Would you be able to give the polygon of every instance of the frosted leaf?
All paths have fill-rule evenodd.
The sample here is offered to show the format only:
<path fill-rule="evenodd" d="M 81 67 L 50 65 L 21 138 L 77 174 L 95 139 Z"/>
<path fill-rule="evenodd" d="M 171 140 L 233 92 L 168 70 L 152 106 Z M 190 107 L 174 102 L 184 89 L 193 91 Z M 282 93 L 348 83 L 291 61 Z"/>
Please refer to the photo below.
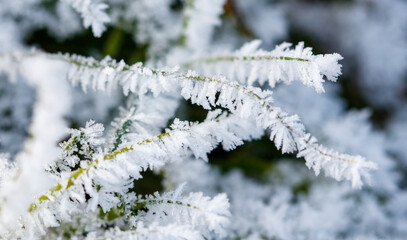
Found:
<path fill-rule="evenodd" d="M 104 130 L 103 125 L 92 120 L 87 122 L 85 127 L 78 130 L 76 129 L 71 129 L 69 130 L 71 137 L 66 141 L 60 144 L 60 146 L 63 150 L 60 158 L 51 165 L 51 169 L 53 173 L 58 174 L 62 171 L 69 172 L 73 169 L 80 167 L 80 164 L 84 164 L 85 162 L 92 161 L 93 155 L 97 153 L 101 149 L 99 149 L 105 141 L 102 137 Z"/>
<path fill-rule="evenodd" d="M 92 31 L 95 37 L 100 37 L 106 29 L 105 24 L 111 21 L 109 16 L 104 12 L 108 7 L 108 5 L 101 3 L 97 0 L 62 0 L 69 4 L 80 14 L 83 19 L 83 24 L 85 28 L 92 27 Z"/>
<path fill-rule="evenodd" d="M 221 54 L 217 53 L 209 56 L 204 56 L 183 64 L 187 67 L 192 67 L 200 72 L 213 75 L 220 74 L 226 75 L 229 79 L 235 79 L 241 83 L 251 85 L 257 82 L 262 86 L 267 82 L 269 86 L 273 88 L 279 82 L 283 82 L 289 84 L 293 81 L 300 81 L 305 85 L 313 88 L 319 93 L 324 92 L 323 84 L 325 80 L 335 81 L 341 73 L 341 65 L 337 62 L 343 58 L 338 54 L 313 55 L 311 48 L 304 48 L 304 43 L 300 42 L 293 50 L 289 48 L 293 45 L 289 43 L 283 43 L 279 45 L 272 51 L 265 51 L 259 48 L 261 41 L 256 40 L 243 44 L 242 48 L 234 52 Z"/>
<path fill-rule="evenodd" d="M 164 225 L 169 222 L 176 223 L 179 225 L 190 225 L 192 229 L 198 230 L 203 236 L 208 237 L 210 232 L 214 232 L 220 236 L 225 236 L 225 229 L 229 223 L 230 212 L 229 211 L 229 203 L 225 194 L 220 194 L 211 199 L 211 198 L 205 196 L 201 193 L 195 193 L 183 194 L 183 188 L 182 184 L 179 188 L 173 191 L 167 192 L 161 195 L 156 193 L 145 198 L 140 196 L 127 203 L 126 204 L 132 212 L 128 214 L 138 214 L 134 216 L 134 221 L 141 222 L 149 225 L 154 223 Z M 145 210 L 137 209 L 137 212 L 133 212 L 136 210 L 131 206 L 144 206 Z"/>
<path fill-rule="evenodd" d="M 223 6 L 226 0 L 188 0 L 184 11 L 183 24 L 185 25 L 180 39 L 181 43 L 185 45 L 194 51 L 201 52 L 207 48 L 210 42 L 212 35 L 214 27 L 220 25 L 220 16 L 223 11 Z"/>

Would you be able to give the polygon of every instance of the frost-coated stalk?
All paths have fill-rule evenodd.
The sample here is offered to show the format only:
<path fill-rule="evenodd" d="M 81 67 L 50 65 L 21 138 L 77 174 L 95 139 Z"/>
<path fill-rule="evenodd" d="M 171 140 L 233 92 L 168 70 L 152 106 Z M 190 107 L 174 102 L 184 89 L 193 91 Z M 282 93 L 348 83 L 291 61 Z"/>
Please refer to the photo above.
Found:
<path fill-rule="evenodd" d="M 181 94 L 186 100 L 190 99 L 192 103 L 200 105 L 206 109 L 219 106 L 226 108 L 233 113 L 243 118 L 254 121 L 259 127 L 270 130 L 270 138 L 283 153 L 298 151 L 298 157 L 304 157 L 309 168 L 313 168 L 317 176 L 322 168 L 327 175 L 339 180 L 345 179 L 351 181 L 353 187 L 362 187 L 362 177 L 368 177 L 369 169 L 376 169 L 376 164 L 366 161 L 363 157 L 337 153 L 318 144 L 316 139 L 306 132 L 297 115 L 290 116 L 279 108 L 271 105 L 272 100 L 270 91 L 265 91 L 258 88 L 249 86 L 245 87 L 237 82 L 230 81 L 221 76 L 215 77 L 203 77 L 192 71 L 185 73 L 176 68 L 168 70 L 152 69 L 144 67 L 140 63 L 130 66 L 121 61 L 117 63 L 113 60 L 106 58 L 100 62 L 93 59 L 74 55 L 38 55 L 67 62 L 72 65 L 69 75 L 74 84 L 80 83 L 85 91 L 91 85 L 93 89 L 108 91 L 119 85 L 123 85 L 123 91 L 125 95 L 132 92 L 141 96 L 150 90 L 155 96 L 165 92 L 179 92 L 177 85 L 181 87 Z M 334 65 L 334 70 L 325 67 L 321 68 L 324 72 L 317 73 L 318 76 L 326 75 L 330 79 L 334 80 L 341 68 Z M 317 81 L 314 85 L 318 89 L 323 86 Z M 308 75 L 298 75 L 300 79 L 307 79 Z M 329 65 L 333 65 L 331 57 L 327 56 Z M 302 52 L 302 45 L 298 51 Z M 284 60 L 290 62 L 296 60 Z M 309 50 L 306 55 L 310 55 Z M 324 55 L 319 57 L 323 59 Z M 312 71 L 316 72 L 318 68 Z M 220 93 L 219 97 L 215 96 Z"/>
<path fill-rule="evenodd" d="M 92 212 L 100 205 L 104 211 L 108 211 L 119 202 L 118 196 L 127 196 L 126 192 L 131 186 L 129 179 L 141 179 L 140 173 L 148 168 L 153 169 L 160 167 L 167 161 L 172 161 L 182 159 L 184 154 L 188 154 L 189 150 L 198 159 L 207 159 L 206 154 L 212 150 L 221 141 L 225 149 L 231 149 L 243 143 L 242 139 L 248 140 L 259 135 L 253 136 L 253 126 L 249 123 L 236 117 L 228 117 L 223 115 L 214 119 L 221 111 L 216 111 L 208 116 L 207 120 L 200 124 L 191 124 L 175 120 L 173 126 L 173 130 L 148 139 L 137 141 L 133 144 L 123 144 L 119 150 L 104 155 L 96 154 L 91 162 L 68 175 L 62 176 L 58 184 L 49 190 L 47 194 L 40 196 L 36 203 L 31 205 L 28 215 L 20 219 L 17 229 L 9 231 L 7 237 L 29 237 L 42 232 L 44 227 L 58 226 L 58 222 L 69 220 L 71 215 L 80 212 L 83 207 Z M 210 225 L 198 223 L 196 225 L 209 227 L 209 231 L 215 231 L 221 233 L 226 220 L 222 217 L 210 217 Z M 227 215 L 227 207 L 222 207 L 215 211 L 211 206 L 212 215 Z M 228 198 L 213 198 L 217 206 L 226 206 Z M 235 128 L 247 129 L 237 135 L 230 131 Z M 93 134 L 91 130 L 84 129 L 81 131 Z M 89 124 L 87 128 L 92 128 L 93 124 Z M 65 209 L 64 204 L 68 204 L 70 206 Z M 195 204 L 203 204 L 201 200 Z M 173 201 L 179 201 L 175 197 Z M 201 233 L 206 232 L 202 228 Z M 85 200 L 90 197 L 90 201 Z M 59 209 L 55 213 L 54 209 Z"/>
<path fill-rule="evenodd" d="M 375 164 L 367 161 L 362 157 L 337 153 L 318 144 L 316 139 L 304 131 L 304 127 L 299 121 L 298 115 L 290 116 L 277 107 L 272 106 L 270 92 L 253 87 L 245 87 L 237 82 L 228 81 L 225 77 L 206 77 L 200 76 L 193 72 L 184 73 L 178 70 L 157 70 L 144 68 L 139 64 L 129 66 L 122 63 L 117 64 L 113 62 L 109 63 L 93 61 L 89 59 L 83 59 L 73 56 L 73 61 L 65 56 L 65 60 L 74 62 L 74 69 L 70 78 L 76 83 L 78 78 L 85 90 L 89 84 L 100 90 L 107 90 L 118 83 L 123 86 L 124 93 L 133 92 L 140 94 L 144 93 L 148 89 L 156 94 L 169 91 L 176 91 L 173 86 L 181 85 L 181 94 L 185 99 L 189 99 L 194 103 L 202 106 L 206 109 L 217 106 L 221 106 L 244 118 L 255 120 L 256 124 L 260 127 L 271 130 L 270 139 L 274 141 L 278 149 L 282 149 L 282 153 L 299 151 L 298 157 L 304 157 L 309 168 L 313 168 L 318 176 L 321 169 L 325 171 L 326 175 L 333 177 L 338 180 L 346 179 L 352 181 L 353 187 L 362 187 L 361 177 L 368 177 L 368 170 L 377 168 Z M 326 72 L 317 75 L 326 74 L 329 79 L 333 79 L 338 75 L 327 68 Z M 84 74 L 78 76 L 77 72 L 82 73 L 87 69 L 91 70 L 99 68 L 96 72 L 88 72 L 88 76 L 84 78 Z M 92 78 L 93 82 L 88 82 L 90 76 L 99 76 L 99 78 Z M 112 69 L 110 73 L 99 75 L 108 69 Z M 329 65 L 332 65 L 332 60 L 328 57 Z M 315 86 L 320 86 L 320 82 L 316 82 Z M 217 92 L 221 95 L 216 99 Z M 338 66 L 333 67 L 338 70 Z"/>

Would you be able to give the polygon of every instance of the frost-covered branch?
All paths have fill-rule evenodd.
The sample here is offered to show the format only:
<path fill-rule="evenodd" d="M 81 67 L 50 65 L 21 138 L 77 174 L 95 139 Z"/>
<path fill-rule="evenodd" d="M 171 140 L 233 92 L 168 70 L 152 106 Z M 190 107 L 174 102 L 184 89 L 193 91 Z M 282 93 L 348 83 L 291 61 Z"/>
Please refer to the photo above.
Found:
<path fill-rule="evenodd" d="M 160 70 L 143 67 L 141 63 L 129 66 L 122 61 L 118 63 L 110 58 L 106 58 L 100 62 L 93 59 L 79 56 L 59 55 L 44 55 L 71 63 L 72 67 L 68 77 L 75 83 L 80 83 L 85 90 L 90 86 L 98 90 L 108 91 L 120 85 L 126 95 L 130 92 L 143 95 L 150 90 L 155 96 L 165 92 L 172 92 L 176 95 L 181 87 L 181 95 L 186 99 L 207 109 L 220 106 L 243 118 L 256 122 L 257 126 L 270 130 L 270 138 L 283 153 L 288 153 L 298 151 L 298 157 L 304 157 L 308 167 L 314 169 L 317 176 L 323 169 L 326 175 L 334 178 L 339 181 L 345 179 L 351 181 L 354 187 L 361 187 L 363 183 L 362 177 L 368 178 L 368 171 L 376 168 L 376 164 L 366 161 L 363 157 L 340 154 L 317 143 L 317 139 L 305 132 L 305 128 L 297 115 L 290 116 L 279 108 L 272 105 L 271 92 L 250 86 L 246 87 L 236 82 L 230 81 L 223 77 L 205 77 L 192 72 L 185 73 L 175 69 L 166 69 Z"/>
<path fill-rule="evenodd" d="M 339 180 L 345 179 L 352 181 L 353 187 L 360 187 L 362 183 L 361 177 L 368 177 L 369 170 L 377 168 L 375 164 L 367 161 L 362 157 L 340 154 L 318 144 L 316 139 L 306 132 L 297 115 L 290 116 L 277 107 L 271 105 L 271 93 L 254 87 L 246 87 L 236 82 L 229 81 L 223 77 L 204 77 L 192 72 L 184 73 L 175 69 L 165 70 L 156 70 L 143 67 L 139 64 L 128 66 L 122 62 L 117 63 L 107 58 L 100 62 L 90 59 L 77 56 L 70 57 L 65 55 L 62 59 L 74 63 L 70 77 L 75 83 L 80 82 L 85 90 L 89 85 L 100 90 L 107 90 L 121 84 L 125 94 L 132 92 L 140 94 L 150 91 L 156 95 L 162 92 L 177 91 L 177 86 L 181 85 L 181 95 L 186 99 L 190 99 L 193 103 L 203 106 L 206 110 L 212 107 L 221 106 L 246 119 L 250 119 L 256 122 L 258 126 L 271 131 L 270 139 L 274 141 L 277 148 L 282 149 L 283 153 L 299 151 L 298 157 L 304 157 L 309 168 L 313 168 L 318 176 L 322 168 L 326 175 Z"/>
<path fill-rule="evenodd" d="M 242 144 L 242 140 L 260 136 L 261 132 L 253 132 L 255 128 L 252 124 L 237 117 L 222 116 L 215 118 L 219 113 L 219 111 L 209 114 L 207 120 L 199 124 L 192 124 L 175 120 L 171 130 L 167 130 L 167 132 L 151 138 L 122 144 L 119 150 L 109 153 L 98 152 L 94 154 L 93 160 L 88 164 L 84 164 L 78 169 L 68 174 L 61 175 L 59 183 L 45 194 L 39 197 L 36 203 L 32 204 L 29 210 L 29 214 L 20 219 L 18 226 L 4 233 L 8 237 L 22 236 L 27 237 L 43 233 L 45 227 L 58 226 L 60 222 L 69 221 L 71 215 L 84 211 L 95 211 L 98 205 L 106 212 L 121 201 L 117 196 L 125 196 L 132 185 L 132 179 L 141 179 L 141 172 L 148 168 L 154 169 L 164 165 L 168 161 L 178 161 L 191 153 L 198 159 L 207 159 L 206 154 L 216 147 L 217 143 L 222 143 L 225 149 L 232 149 L 236 146 Z M 239 133 L 234 132 L 239 128 Z"/>
<path fill-rule="evenodd" d="M 343 58 L 338 54 L 313 55 L 311 48 L 304 48 L 304 43 L 300 42 L 293 50 L 289 48 L 293 45 L 289 43 L 283 43 L 279 45 L 272 51 L 265 51 L 259 48 L 261 41 L 256 40 L 245 44 L 241 49 L 234 52 L 222 54 L 217 53 L 207 57 L 200 58 L 184 63 L 183 66 L 197 70 L 201 73 L 217 75 L 218 74 L 226 75 L 230 79 L 237 79 L 240 83 L 252 85 L 256 82 L 263 86 L 267 81 L 269 86 L 273 88 L 279 82 L 283 82 L 289 84 L 293 81 L 300 81 L 305 85 L 313 88 L 319 93 L 324 92 L 323 83 L 325 82 L 324 77 L 331 81 L 336 81 L 341 72 L 341 65 L 337 62 Z"/>

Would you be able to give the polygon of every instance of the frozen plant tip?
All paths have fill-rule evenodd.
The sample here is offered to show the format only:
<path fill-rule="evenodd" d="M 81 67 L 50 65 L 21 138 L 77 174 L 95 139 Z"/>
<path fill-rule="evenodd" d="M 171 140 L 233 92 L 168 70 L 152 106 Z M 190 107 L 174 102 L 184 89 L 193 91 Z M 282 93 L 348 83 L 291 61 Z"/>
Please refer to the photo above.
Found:
<path fill-rule="evenodd" d="M 258 83 L 262 85 L 267 82 L 270 87 L 274 88 L 279 81 L 288 84 L 294 81 L 300 81 L 305 85 L 313 88 L 319 93 L 324 92 L 323 84 L 324 78 L 335 82 L 341 73 L 341 65 L 337 62 L 343 58 L 338 54 L 313 55 L 311 48 L 304 48 L 304 42 L 299 43 L 294 49 L 290 49 L 292 43 L 283 43 L 279 45 L 272 51 L 266 51 L 259 49 L 261 42 L 260 40 L 255 40 L 246 44 L 240 49 L 234 52 L 222 54 L 216 53 L 210 56 L 195 59 L 183 65 L 194 68 L 204 73 L 219 74 L 227 75 L 231 79 L 236 79 L 241 83 L 251 85 Z"/>

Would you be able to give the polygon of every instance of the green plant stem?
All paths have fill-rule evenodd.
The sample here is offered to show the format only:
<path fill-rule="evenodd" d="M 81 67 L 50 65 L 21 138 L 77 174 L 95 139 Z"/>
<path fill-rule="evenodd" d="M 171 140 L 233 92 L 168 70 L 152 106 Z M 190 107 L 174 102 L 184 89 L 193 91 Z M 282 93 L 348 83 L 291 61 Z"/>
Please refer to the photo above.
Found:
<path fill-rule="evenodd" d="M 187 40 L 186 31 L 186 30 L 188 27 L 190 20 L 190 18 L 186 12 L 194 7 L 194 1 L 196 0 L 187 0 L 186 4 L 184 8 L 184 12 L 182 22 L 182 28 L 180 36 L 178 40 L 178 45 L 185 48 Z"/>
<path fill-rule="evenodd" d="M 199 59 L 182 64 L 183 67 L 188 68 L 189 68 L 196 64 L 203 63 L 209 63 L 209 64 L 213 63 L 224 62 L 245 61 L 266 61 L 277 60 L 294 61 L 307 62 L 311 61 L 309 59 L 281 56 L 259 55 L 261 56 L 223 56 L 204 58 Z"/>
<path fill-rule="evenodd" d="M 29 208 L 28 212 L 32 212 L 37 209 L 39 205 L 48 200 L 50 200 L 50 197 L 55 197 L 57 193 L 68 189 L 73 186 L 76 179 L 83 174 L 87 174 L 91 168 L 95 168 L 99 164 L 99 160 L 95 160 L 90 163 L 86 166 L 78 169 L 72 172 L 69 177 L 67 185 L 64 188 L 60 182 L 54 187 L 49 190 L 48 194 L 42 195 L 38 198 L 38 203 L 32 203 Z M 103 160 L 110 160 L 114 159 L 117 155 L 128 152 L 134 150 L 132 145 L 128 147 L 125 147 L 108 154 L 103 157 Z M 165 137 L 170 136 L 170 132 L 168 132 L 156 136 L 152 138 L 144 140 L 136 144 L 141 145 L 148 143 L 156 141 L 156 139 L 160 140 Z"/>
<path fill-rule="evenodd" d="M 172 204 L 191 208 L 202 211 L 200 208 L 189 203 L 184 202 L 180 201 L 176 201 L 167 199 L 144 199 L 146 200 L 141 199 L 140 200 L 133 203 L 129 209 L 131 213 L 129 214 L 132 215 L 137 215 L 138 211 L 142 210 L 148 206 L 151 205 L 168 204 Z M 125 216 L 126 212 L 125 208 L 119 202 L 118 206 L 120 207 L 115 207 L 110 210 L 107 212 L 103 212 L 102 208 L 100 211 L 99 215 L 102 219 L 106 218 L 109 222 L 117 218 Z"/>

